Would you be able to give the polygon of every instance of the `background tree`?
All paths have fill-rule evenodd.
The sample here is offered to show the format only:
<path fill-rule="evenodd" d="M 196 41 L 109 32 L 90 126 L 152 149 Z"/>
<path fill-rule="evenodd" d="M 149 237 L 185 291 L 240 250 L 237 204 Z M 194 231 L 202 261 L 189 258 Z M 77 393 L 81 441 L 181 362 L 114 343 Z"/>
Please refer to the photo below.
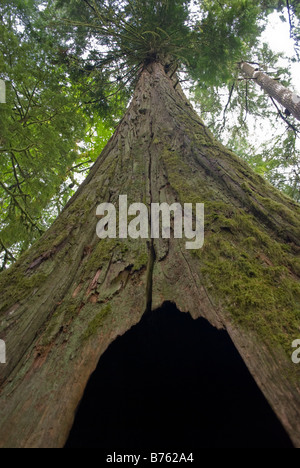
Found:
<path fill-rule="evenodd" d="M 248 162 L 254 169 L 283 191 L 296 200 L 300 200 L 299 183 L 299 129 L 299 124 L 295 118 L 287 115 L 285 107 L 278 104 L 270 95 L 259 89 L 253 80 L 245 78 L 236 63 L 236 68 L 228 82 L 218 86 L 206 86 L 200 83 L 194 88 L 194 100 L 210 129 L 221 139 L 224 144 L 232 149 Z M 296 93 L 296 89 L 292 85 L 288 59 L 283 62 L 283 56 L 272 52 L 267 44 L 260 43 L 251 53 L 244 56 L 256 69 L 268 74 L 271 78 L 279 82 Z"/>
<path fill-rule="evenodd" d="M 285 115 L 288 117 L 292 115 L 300 122 L 300 96 L 286 88 L 279 82 L 271 78 L 267 75 L 259 70 L 254 68 L 249 64 L 243 61 L 240 65 L 241 71 L 245 74 L 246 79 L 253 80 L 274 100 L 275 100 L 285 108 Z"/>

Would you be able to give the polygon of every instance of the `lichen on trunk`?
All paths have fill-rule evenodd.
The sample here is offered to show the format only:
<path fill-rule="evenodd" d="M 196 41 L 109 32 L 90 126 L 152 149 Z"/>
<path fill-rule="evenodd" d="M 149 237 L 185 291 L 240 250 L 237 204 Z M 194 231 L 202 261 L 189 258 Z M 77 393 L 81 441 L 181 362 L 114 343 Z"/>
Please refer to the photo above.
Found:
<path fill-rule="evenodd" d="M 300 446 L 300 396 L 297 380 L 299 376 L 298 368 L 290 363 L 289 352 L 292 341 L 299 337 L 300 313 L 300 216 L 300 206 L 273 188 L 212 136 L 174 81 L 166 74 L 162 65 L 154 62 L 142 70 L 131 104 L 112 138 L 92 169 L 89 176 L 49 231 L 9 270 L 1 275 L 0 338 L 6 340 L 8 361 L 6 366 L 1 366 L 0 439 L 2 447 L 62 447 L 72 426 L 75 412 L 89 378 L 103 353 L 114 339 L 138 323 L 146 310 L 157 309 L 166 301 L 173 301 L 182 312 L 190 312 L 193 318 L 204 317 L 213 325 L 227 330 L 254 377 L 295 444 Z M 115 239 L 99 240 L 96 235 L 96 207 L 103 202 L 118 203 L 119 195 L 128 195 L 128 203 L 139 202 L 148 204 L 158 202 L 205 203 L 205 245 L 201 251 L 187 251 L 183 239 L 155 239 L 151 240 Z"/>

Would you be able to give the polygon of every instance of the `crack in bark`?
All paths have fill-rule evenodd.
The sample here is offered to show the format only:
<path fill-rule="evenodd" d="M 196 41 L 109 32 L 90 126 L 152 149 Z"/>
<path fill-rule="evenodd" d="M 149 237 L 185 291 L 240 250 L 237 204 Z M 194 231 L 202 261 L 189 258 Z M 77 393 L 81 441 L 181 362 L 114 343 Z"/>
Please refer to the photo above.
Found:
<path fill-rule="evenodd" d="M 149 258 L 147 270 L 146 293 L 146 312 L 151 312 L 152 308 L 153 284 L 153 277 L 154 267 L 156 259 L 156 255 L 154 243 L 154 239 L 152 239 L 151 226 L 151 207 L 153 202 L 152 171 L 152 153 L 151 148 L 153 141 L 154 137 L 153 126 L 152 118 L 150 118 L 150 139 L 148 148 L 149 160 L 148 172 L 149 188 L 149 196 L 150 202 L 149 219 L 148 217 L 149 224 L 150 240 L 147 244 L 149 253 Z"/>

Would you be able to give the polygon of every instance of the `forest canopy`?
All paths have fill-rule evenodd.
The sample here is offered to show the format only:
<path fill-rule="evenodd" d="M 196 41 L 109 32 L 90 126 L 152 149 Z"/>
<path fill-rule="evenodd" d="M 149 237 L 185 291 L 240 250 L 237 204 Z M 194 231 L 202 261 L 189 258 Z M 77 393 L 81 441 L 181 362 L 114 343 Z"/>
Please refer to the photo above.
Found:
<path fill-rule="evenodd" d="M 260 38 L 268 23 L 269 16 L 276 10 L 288 24 L 295 51 L 292 61 L 299 61 L 300 7 L 297 0 L 282 1 L 272 0 L 120 0 L 2 0 L 0 7 L 0 79 L 6 82 L 6 103 L 0 106 L 0 268 L 5 269 L 13 262 L 51 225 L 85 177 L 118 124 L 129 102 L 143 66 L 152 61 L 160 61 L 170 75 L 175 76 L 187 92 L 212 132 L 243 158 L 259 173 L 291 197 L 300 201 L 299 132 L 300 126 L 296 119 L 241 73 L 239 64 L 245 60 L 286 86 L 291 87 L 291 74 L 288 66 L 279 65 L 280 55 L 273 52 Z M 257 144 L 250 129 L 253 123 L 266 138 Z"/>

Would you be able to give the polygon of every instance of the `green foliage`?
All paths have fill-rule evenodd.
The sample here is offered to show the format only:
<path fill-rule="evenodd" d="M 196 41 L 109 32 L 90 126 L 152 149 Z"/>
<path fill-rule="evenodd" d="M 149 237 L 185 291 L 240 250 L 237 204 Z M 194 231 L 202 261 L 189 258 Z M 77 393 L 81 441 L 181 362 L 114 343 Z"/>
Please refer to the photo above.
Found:
<path fill-rule="evenodd" d="M 216 2 L 208 0 L 200 2 L 201 13 L 195 17 L 189 13 L 188 6 L 190 2 L 186 0 L 131 0 L 116 3 L 112 0 L 106 2 L 73 0 L 70 4 L 67 0 L 58 0 L 57 24 L 69 27 L 68 38 L 73 37 L 73 49 L 69 51 L 69 55 L 76 55 L 79 45 L 81 49 L 80 57 L 88 54 L 88 67 L 100 70 L 105 74 L 109 71 L 114 77 L 126 78 L 125 82 L 134 84 L 137 73 L 141 66 L 150 61 L 157 60 L 169 66 L 173 64 L 188 72 L 193 79 L 206 84 L 219 84 L 228 80 L 236 63 L 247 49 L 255 45 L 260 31 L 258 24 L 261 12 L 258 2 L 254 0 L 233 0 L 229 2 L 222 1 Z M 79 6 L 86 3 L 86 8 L 82 11 Z M 97 47 L 91 48 L 91 43 Z"/>
<path fill-rule="evenodd" d="M 68 73 L 63 65 L 53 64 L 53 49 L 55 42 L 38 27 L 37 20 L 39 16 L 38 2 L 32 0 L 27 2 L 7 1 L 1 3 L 0 48 L 0 78 L 6 80 L 7 104 L 0 104 L 0 171 L 1 175 L 0 188 L 0 251 L 3 263 L 2 268 L 13 260 L 47 229 L 73 193 L 76 182 L 75 171 L 88 168 L 97 156 L 94 151 L 100 152 L 111 132 L 98 122 L 98 134 L 102 135 L 95 146 L 95 135 L 86 136 L 88 122 L 81 104 L 79 90 L 70 84 Z M 89 155 L 85 152 L 93 143 L 94 149 Z M 85 147 L 81 142 L 86 141 Z"/>
<path fill-rule="evenodd" d="M 135 30 L 136 34 L 125 35 L 120 45 L 127 51 L 131 51 L 135 49 L 135 53 L 131 58 L 132 65 L 138 63 L 142 63 L 156 59 L 166 63 L 171 58 L 185 60 L 190 40 L 190 31 L 186 23 L 189 14 L 187 7 L 188 2 L 185 0 L 165 0 L 158 2 L 155 0 L 134 0 L 129 2 L 125 11 L 128 15 L 128 25 L 129 29 Z"/>
<path fill-rule="evenodd" d="M 226 83 L 230 80 L 235 73 L 237 63 L 253 46 L 257 45 L 257 41 L 261 31 L 261 27 L 258 22 L 261 16 L 261 11 L 257 1 L 253 0 L 233 0 L 229 2 L 225 0 L 221 0 L 217 2 L 213 0 L 205 0 L 201 2 L 202 12 L 202 18 L 196 26 L 196 33 L 199 37 L 198 49 L 192 62 L 191 73 L 193 79 L 204 86 L 210 85 L 215 86 Z"/>
<path fill-rule="evenodd" d="M 185 63 L 190 50 L 190 45 L 193 40 L 188 23 L 188 0 L 133 0 L 122 2 L 111 0 L 104 2 L 93 0 L 88 1 L 82 0 L 57 0 L 54 4 L 55 19 L 52 23 L 53 28 L 67 44 L 65 60 L 69 62 L 72 72 L 81 80 L 84 76 L 95 78 L 100 81 L 110 97 L 118 91 L 119 99 L 129 99 L 140 70 L 144 63 L 155 60 L 159 60 L 164 63 L 177 61 Z M 93 84 L 89 92 L 94 94 L 92 101 L 99 99 L 105 100 L 105 90 L 100 97 L 99 92 Z"/>

